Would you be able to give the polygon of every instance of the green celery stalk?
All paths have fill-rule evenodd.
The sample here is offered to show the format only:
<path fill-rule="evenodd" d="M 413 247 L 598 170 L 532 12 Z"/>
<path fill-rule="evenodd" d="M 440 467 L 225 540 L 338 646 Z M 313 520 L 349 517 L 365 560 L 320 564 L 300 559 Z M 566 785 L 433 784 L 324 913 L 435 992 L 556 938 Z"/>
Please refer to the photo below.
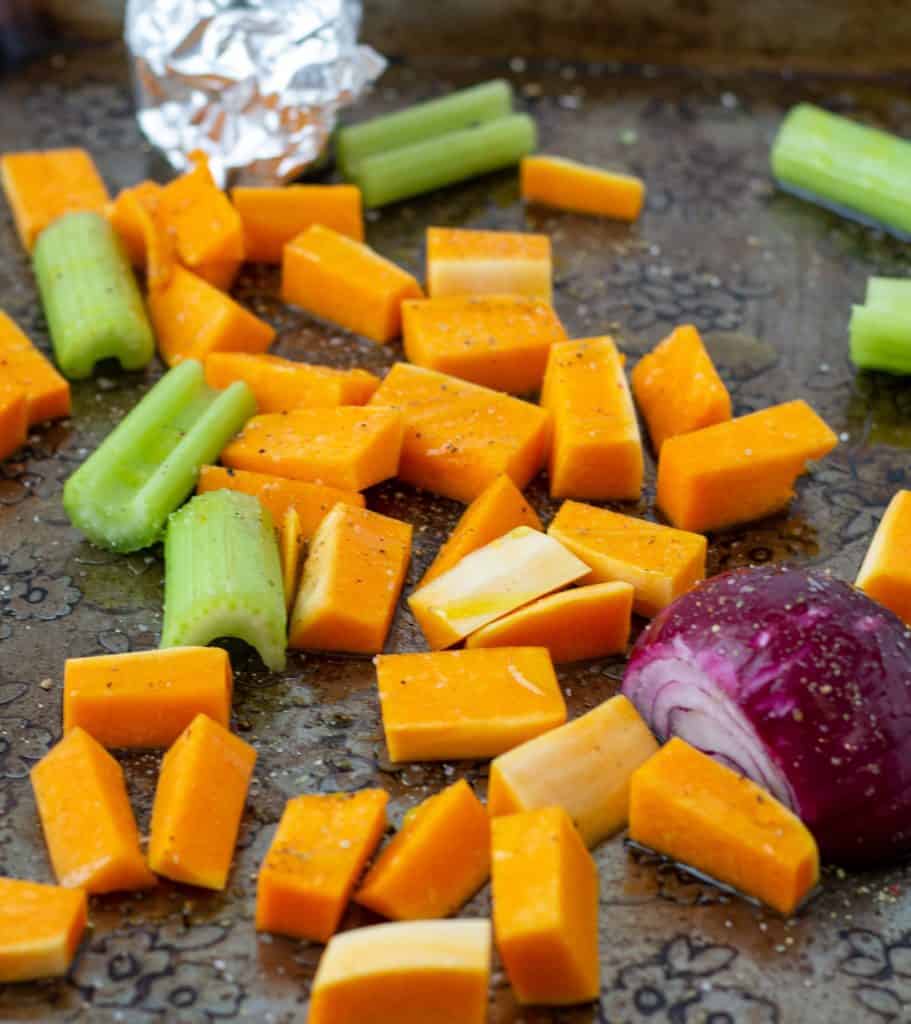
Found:
<path fill-rule="evenodd" d="M 911 320 L 911 279 L 904 279 L 877 277 L 870 277 L 867 283 L 865 303 L 867 307 L 892 310 L 896 312 L 903 312 Z"/>
<path fill-rule="evenodd" d="M 227 442 L 256 410 L 256 403 L 248 384 L 237 381 L 221 392 L 206 386 L 202 363 L 188 359 L 169 371 L 145 396 L 66 482 L 62 501 L 71 521 L 97 545 L 125 553 L 143 548 L 160 539 L 168 517 L 194 489 L 200 466 L 213 461 Z"/>
<path fill-rule="evenodd" d="M 361 189 L 366 206 L 376 207 L 411 197 L 515 164 L 536 147 L 536 123 L 526 114 L 516 114 L 466 129 L 366 158 L 358 165 L 354 179 Z"/>
<path fill-rule="evenodd" d="M 278 545 L 270 514 L 256 497 L 235 491 L 219 490 L 198 495 L 170 517 L 165 538 L 165 595 L 161 647 L 205 645 L 218 638 L 239 638 L 255 648 L 268 668 L 278 671 L 284 668 L 286 643 L 286 611 Z"/>
<path fill-rule="evenodd" d="M 41 233 L 34 247 L 33 264 L 57 362 L 65 376 L 74 379 L 89 378 L 100 359 L 116 358 L 124 370 L 138 370 L 150 363 L 155 351 L 154 335 L 130 264 L 115 233 L 105 217 L 93 212 L 75 212 L 59 218 Z"/>
<path fill-rule="evenodd" d="M 869 306 L 853 306 L 850 324 L 850 356 L 853 363 L 861 369 L 878 370 L 900 375 L 911 375 L 911 320 L 907 314 L 890 308 L 873 308 Z"/>
<path fill-rule="evenodd" d="M 508 115 L 512 112 L 512 88 L 507 81 L 498 79 L 455 92 L 445 97 L 412 106 L 396 113 L 380 116 L 366 122 L 339 128 L 335 138 L 336 160 L 344 176 L 349 177 L 355 173 L 358 164 L 367 157 L 460 130 Z"/>

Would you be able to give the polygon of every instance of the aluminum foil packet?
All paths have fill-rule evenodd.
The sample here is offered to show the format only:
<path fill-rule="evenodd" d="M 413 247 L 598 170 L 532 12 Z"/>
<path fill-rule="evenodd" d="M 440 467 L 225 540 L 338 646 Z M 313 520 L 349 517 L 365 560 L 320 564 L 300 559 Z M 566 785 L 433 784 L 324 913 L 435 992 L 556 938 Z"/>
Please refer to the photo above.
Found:
<path fill-rule="evenodd" d="M 383 70 L 386 62 L 374 49 L 357 43 L 361 14 L 361 0 L 128 0 L 125 35 L 132 56 L 140 127 L 150 142 L 162 151 L 177 171 L 188 168 L 187 153 L 199 148 L 208 155 L 212 171 L 222 186 L 238 184 L 281 185 L 317 164 L 324 155 L 339 109 L 357 100 Z"/>

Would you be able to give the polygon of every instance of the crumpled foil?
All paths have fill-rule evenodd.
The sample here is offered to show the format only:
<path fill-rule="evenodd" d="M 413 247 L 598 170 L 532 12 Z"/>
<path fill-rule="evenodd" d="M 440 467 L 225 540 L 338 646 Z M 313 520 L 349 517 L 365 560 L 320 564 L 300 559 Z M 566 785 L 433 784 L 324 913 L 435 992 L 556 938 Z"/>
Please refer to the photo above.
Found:
<path fill-rule="evenodd" d="M 293 179 L 322 159 L 339 109 L 355 101 L 384 69 L 385 60 L 371 48 L 357 43 L 361 12 L 360 0 L 128 0 L 125 35 L 132 55 L 140 126 L 151 143 L 161 149 L 175 169 L 186 170 L 188 152 L 199 148 L 208 155 L 212 172 L 220 184 L 279 184 Z"/>

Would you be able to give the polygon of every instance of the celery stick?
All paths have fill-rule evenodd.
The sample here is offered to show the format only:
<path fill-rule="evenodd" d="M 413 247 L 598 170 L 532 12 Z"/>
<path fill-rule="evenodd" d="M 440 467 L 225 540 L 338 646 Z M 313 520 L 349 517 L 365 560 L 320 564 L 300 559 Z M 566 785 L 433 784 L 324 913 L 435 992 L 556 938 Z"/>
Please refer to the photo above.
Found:
<path fill-rule="evenodd" d="M 278 545 L 270 514 L 256 497 L 238 492 L 219 490 L 198 495 L 170 517 L 165 538 L 165 595 L 161 647 L 205 645 L 216 639 L 230 637 L 243 640 L 255 648 L 268 668 L 278 671 L 284 668 L 286 641 L 286 611 Z"/>
<path fill-rule="evenodd" d="M 116 358 L 125 371 L 144 368 L 154 356 L 154 337 L 132 269 L 117 237 L 105 217 L 93 212 L 77 212 L 61 217 L 42 232 L 34 248 L 33 263 L 57 361 L 64 375 L 75 380 L 90 376 L 97 362 L 107 358 Z"/>
<path fill-rule="evenodd" d="M 407 198 L 515 164 L 536 147 L 536 130 L 534 121 L 526 114 L 516 114 L 470 128 L 366 158 L 358 166 L 353 180 L 360 186 L 365 205 L 376 207 Z"/>
<path fill-rule="evenodd" d="M 802 196 L 847 214 L 872 219 L 900 233 L 911 233 L 911 143 L 885 132 L 861 125 L 808 104 L 800 104 L 790 111 L 781 126 L 771 152 L 772 171 L 783 187 L 796 191 Z"/>
<path fill-rule="evenodd" d="M 482 84 L 455 92 L 445 97 L 416 105 L 395 113 L 378 117 L 366 122 L 340 128 L 335 139 L 336 159 L 340 169 L 346 177 L 352 176 L 360 162 L 367 157 L 477 125 L 510 114 L 512 110 L 512 88 L 506 80 L 493 80 Z"/>
<path fill-rule="evenodd" d="M 850 324 L 850 354 L 852 362 L 861 369 L 879 370 L 899 375 L 911 375 L 911 318 L 905 313 L 889 308 L 872 308 L 868 306 L 853 306 Z"/>
<path fill-rule="evenodd" d="M 865 306 L 880 309 L 888 309 L 897 312 L 904 312 L 911 320 L 911 279 L 902 279 L 878 277 L 870 277 L 867 283 Z"/>
<path fill-rule="evenodd" d="M 187 360 L 165 374 L 67 481 L 62 500 L 71 521 L 99 546 L 127 553 L 150 545 L 160 538 L 169 514 L 175 510 L 194 488 L 200 466 L 213 461 L 226 443 L 257 409 L 249 385 L 238 381 L 222 392 L 209 388 L 205 382 L 203 367 L 198 361 Z"/>

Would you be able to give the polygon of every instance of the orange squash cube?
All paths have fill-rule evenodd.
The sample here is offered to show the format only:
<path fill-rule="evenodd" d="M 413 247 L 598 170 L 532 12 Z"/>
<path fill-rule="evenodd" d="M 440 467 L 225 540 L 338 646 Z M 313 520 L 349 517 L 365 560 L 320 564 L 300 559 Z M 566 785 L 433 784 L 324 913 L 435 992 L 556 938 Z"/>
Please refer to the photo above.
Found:
<path fill-rule="evenodd" d="M 284 593 L 286 608 L 290 611 L 296 594 L 300 563 L 304 542 L 300 519 L 297 509 L 293 505 L 288 507 L 282 520 L 279 521 L 279 545 Z"/>
<path fill-rule="evenodd" d="M 28 405 L 26 393 L 18 387 L 0 378 L 0 460 L 12 454 L 26 442 L 28 431 Z"/>
<path fill-rule="evenodd" d="M 162 187 L 154 181 L 146 180 L 131 188 L 122 190 L 108 206 L 106 211 L 108 219 L 121 241 L 133 266 L 139 268 L 144 268 L 146 261 L 147 228 L 142 217 L 137 216 L 136 200 L 154 217 Z"/>
<path fill-rule="evenodd" d="M 639 178 L 602 169 L 560 157 L 541 154 L 523 157 L 520 164 L 520 190 L 523 200 L 571 211 L 594 214 L 624 221 L 636 221 L 641 211 L 645 197 L 645 185 Z"/>
<path fill-rule="evenodd" d="M 64 975 L 68 970 L 82 937 L 87 921 L 87 897 L 85 891 L 41 884 L 9 878 L 0 878 L 0 983 L 19 982 Z"/>
<path fill-rule="evenodd" d="M 871 542 L 854 585 L 892 611 L 907 624 L 911 625 L 911 546 L 911 491 L 901 490 L 893 496 Z"/>
<path fill-rule="evenodd" d="M 27 408 L 27 424 L 31 425 L 52 419 L 68 416 L 71 408 L 70 387 L 67 381 L 35 346 L 13 320 L 0 310 L 0 381 L 25 393 Z"/>
<path fill-rule="evenodd" d="M 473 230 L 429 226 L 427 230 L 427 289 L 430 296 L 497 294 L 509 293 L 551 302 L 552 294 L 551 242 L 547 235 L 513 232 Z"/>

